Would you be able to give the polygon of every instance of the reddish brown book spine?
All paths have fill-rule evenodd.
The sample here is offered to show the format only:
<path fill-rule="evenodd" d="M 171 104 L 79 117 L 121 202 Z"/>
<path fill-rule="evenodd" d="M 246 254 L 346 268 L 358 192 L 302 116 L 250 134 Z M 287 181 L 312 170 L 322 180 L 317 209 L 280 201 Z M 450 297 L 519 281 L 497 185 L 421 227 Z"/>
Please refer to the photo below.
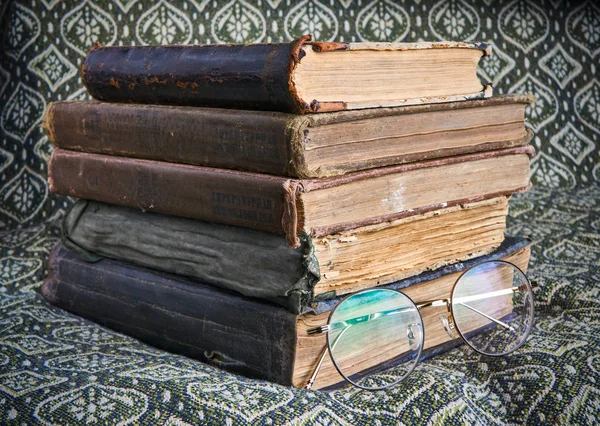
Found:
<path fill-rule="evenodd" d="M 49 165 L 49 184 L 52 191 L 85 199 L 92 199 L 144 210 L 246 227 L 278 233 L 285 233 L 282 222 L 286 207 L 283 187 L 287 179 L 266 175 L 260 175 L 147 160 L 141 160 L 74 152 L 57 149 L 53 152 Z"/>
<path fill-rule="evenodd" d="M 229 169 L 242 169 L 278 175 L 294 175 L 297 168 L 293 158 L 292 144 L 288 141 L 302 138 L 299 134 L 290 135 L 295 128 L 295 119 L 303 120 L 303 116 L 278 113 L 205 108 L 67 101 L 49 104 L 44 117 L 44 128 L 51 143 L 60 148 L 79 151 L 191 164 Z"/>

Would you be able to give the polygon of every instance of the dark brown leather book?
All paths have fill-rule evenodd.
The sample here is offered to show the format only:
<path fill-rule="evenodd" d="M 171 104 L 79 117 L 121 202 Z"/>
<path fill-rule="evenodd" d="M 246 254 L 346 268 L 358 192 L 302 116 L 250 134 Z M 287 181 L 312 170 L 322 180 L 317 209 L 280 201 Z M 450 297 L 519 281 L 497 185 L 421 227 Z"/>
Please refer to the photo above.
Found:
<path fill-rule="evenodd" d="M 533 100 L 533 96 L 515 95 L 502 95 L 486 99 L 447 103 L 418 105 L 316 114 L 302 116 L 286 113 L 155 105 L 136 105 L 120 103 L 65 101 L 50 104 L 46 111 L 43 123 L 50 142 L 58 148 L 87 152 L 258 172 L 300 178 L 321 178 L 372 168 L 523 145 L 531 139 L 524 125 L 524 109 Z"/>
<path fill-rule="evenodd" d="M 293 312 L 300 313 L 316 299 L 321 300 L 392 282 L 441 266 L 490 253 L 498 247 L 504 238 L 508 201 L 505 196 L 492 199 L 445 208 L 380 224 L 362 227 L 317 238 L 301 235 L 299 248 L 288 248 L 284 236 L 267 232 L 141 211 L 114 205 L 82 200 L 72 207 L 63 222 L 63 240 L 66 246 L 93 261 L 102 256 L 126 261 L 159 270 L 189 277 L 248 296 L 266 298 L 284 306 Z"/>
<path fill-rule="evenodd" d="M 174 275 L 166 274 L 108 259 L 93 263 L 86 262 L 60 244 L 50 255 L 48 267 L 49 271 L 42 288 L 42 295 L 52 304 L 166 350 L 179 353 L 236 373 L 281 384 L 303 387 L 316 364 L 325 344 L 325 336 L 321 334 L 308 335 L 307 330 L 325 324 L 330 310 L 338 303 L 339 299 L 313 303 L 311 313 L 296 315 L 283 308 L 258 299 L 253 299 Z M 529 240 L 507 238 L 500 248 L 490 255 L 443 267 L 385 286 L 403 291 L 416 303 L 448 297 L 454 283 L 462 271 L 485 260 L 500 259 L 511 261 L 526 270 L 529 258 Z M 439 321 L 439 316 L 446 313 L 446 307 L 429 307 L 421 311 L 425 327 L 425 356 L 441 352 L 461 342 L 457 339 L 451 340 Z M 315 388 L 323 388 L 343 381 L 327 356 L 314 385 Z"/>
<path fill-rule="evenodd" d="M 302 36 L 289 43 L 234 45 L 192 45 L 105 47 L 96 46 L 91 48 L 82 67 L 83 83 L 94 98 L 104 101 L 217 107 L 268 110 L 298 113 L 335 111 L 425 103 L 446 102 L 491 96 L 491 86 L 482 86 L 476 74 L 476 67 L 481 57 L 490 53 L 490 46 L 482 43 L 441 42 L 399 43 L 361 43 L 311 42 L 311 36 Z"/>
<path fill-rule="evenodd" d="M 534 151 L 531 145 L 381 168 L 323 179 L 293 179 L 261 174 L 78 152 L 57 149 L 53 151 L 49 164 L 49 186 L 52 191 L 60 194 L 161 213 L 285 234 L 290 246 L 297 247 L 300 243 L 298 235 L 302 233 L 316 237 L 405 217 L 441 208 L 513 193 L 529 189 L 529 160 Z"/>

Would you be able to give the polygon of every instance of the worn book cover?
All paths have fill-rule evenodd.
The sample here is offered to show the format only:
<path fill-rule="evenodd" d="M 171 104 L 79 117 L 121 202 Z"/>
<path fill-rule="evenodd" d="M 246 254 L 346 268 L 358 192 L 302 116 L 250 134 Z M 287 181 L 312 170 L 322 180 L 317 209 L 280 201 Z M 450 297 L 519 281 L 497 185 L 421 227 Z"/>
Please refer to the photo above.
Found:
<path fill-rule="evenodd" d="M 300 244 L 299 235 L 303 233 L 315 237 L 328 235 L 346 230 L 393 220 L 459 204 L 506 195 L 525 190 L 529 187 L 529 160 L 534 151 L 530 145 L 380 168 L 323 179 L 292 179 L 270 175 L 71 151 L 55 149 L 49 162 L 49 186 L 51 191 L 65 195 L 149 211 L 256 229 L 285 235 L 290 246 L 297 248 Z"/>
<path fill-rule="evenodd" d="M 77 101 L 52 102 L 45 111 L 43 125 L 50 142 L 57 148 L 86 152 L 257 172 L 300 178 L 322 178 L 366 169 L 523 145 L 532 137 L 525 127 L 524 118 L 525 107 L 533 101 L 533 97 L 524 95 L 499 95 L 492 98 L 460 102 L 406 106 L 304 115 L 275 112 L 155 105 Z"/>
<path fill-rule="evenodd" d="M 308 335 L 307 329 L 325 324 L 329 312 L 340 299 L 317 302 L 312 305 L 312 311 L 298 316 L 281 307 L 258 299 L 250 298 L 184 278 L 105 258 L 93 264 L 83 260 L 77 255 L 59 244 L 50 255 L 48 267 L 49 271 L 42 288 L 42 294 L 49 302 L 74 313 L 144 341 L 160 348 L 192 357 L 229 371 L 282 384 L 303 387 L 314 367 L 325 345 L 325 335 Z M 507 238 L 500 248 L 490 255 L 443 267 L 385 286 L 403 291 L 416 303 L 426 300 L 448 297 L 454 283 L 462 271 L 486 259 L 506 259 L 526 270 L 529 257 L 529 240 Z M 445 313 L 444 307 L 421 312 L 425 325 L 425 349 L 435 353 L 461 342 L 451 340 L 440 324 L 439 315 Z M 342 379 L 327 358 L 313 387 L 320 388 L 340 383 Z"/>
<path fill-rule="evenodd" d="M 458 101 L 492 96 L 491 85 L 483 86 L 476 74 L 476 67 L 481 57 L 490 54 L 492 48 L 485 43 L 471 42 L 367 43 L 311 42 L 311 36 L 304 35 L 288 43 L 227 45 L 115 46 L 107 47 L 95 46 L 90 49 L 82 67 L 83 83 L 94 98 L 102 101 L 219 107 L 309 113 L 428 103 Z"/>

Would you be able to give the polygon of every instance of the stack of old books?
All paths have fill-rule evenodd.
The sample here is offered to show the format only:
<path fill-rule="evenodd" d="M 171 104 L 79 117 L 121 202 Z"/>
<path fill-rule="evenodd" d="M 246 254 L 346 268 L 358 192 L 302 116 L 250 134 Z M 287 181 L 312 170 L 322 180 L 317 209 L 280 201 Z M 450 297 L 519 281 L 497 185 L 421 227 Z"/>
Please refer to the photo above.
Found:
<path fill-rule="evenodd" d="M 91 48 L 82 70 L 84 84 L 97 102 L 66 101 L 49 105 L 43 124 L 55 148 L 49 166 L 49 185 L 53 192 L 80 198 L 64 219 L 64 242 L 52 252 L 43 293 L 52 303 L 151 343 L 245 375 L 302 387 L 326 344 L 324 335 L 307 335 L 306 329 L 326 323 L 329 310 L 345 295 L 378 285 L 402 290 L 416 302 L 447 297 L 461 270 L 486 259 L 507 259 L 525 268 L 529 257 L 528 240 L 504 238 L 509 195 L 529 188 L 530 135 L 523 124 L 529 96 L 491 96 L 491 88 L 480 83 L 475 66 L 490 51 L 484 44 L 460 43 L 377 44 L 361 43 L 313 43 L 306 36 L 289 43 L 276 44 Z M 451 340 L 439 323 L 440 307 L 422 313 L 426 327 L 425 348 L 435 348 Z M 342 380 L 327 358 L 314 387 L 329 386 Z"/>

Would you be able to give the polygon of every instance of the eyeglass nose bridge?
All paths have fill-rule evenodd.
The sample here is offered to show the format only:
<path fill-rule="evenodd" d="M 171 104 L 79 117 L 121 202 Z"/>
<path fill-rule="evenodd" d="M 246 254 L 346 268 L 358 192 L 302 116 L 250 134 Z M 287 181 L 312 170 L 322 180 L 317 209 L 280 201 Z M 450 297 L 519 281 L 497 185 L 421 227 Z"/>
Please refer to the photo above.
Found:
<path fill-rule="evenodd" d="M 451 314 L 449 315 L 440 315 L 440 320 L 444 329 L 452 340 L 456 337 L 454 330 L 455 330 L 455 324 L 452 316 Z"/>

